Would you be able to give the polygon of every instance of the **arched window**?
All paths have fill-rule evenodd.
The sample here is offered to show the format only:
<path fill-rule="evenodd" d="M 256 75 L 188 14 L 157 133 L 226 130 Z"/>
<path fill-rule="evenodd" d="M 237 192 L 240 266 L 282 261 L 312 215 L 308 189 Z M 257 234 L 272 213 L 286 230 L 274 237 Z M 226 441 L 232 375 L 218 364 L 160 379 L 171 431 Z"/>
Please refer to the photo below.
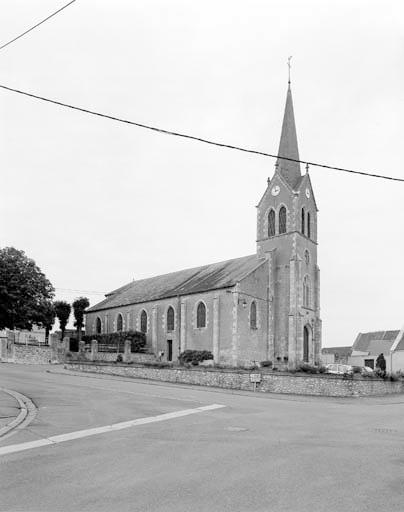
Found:
<path fill-rule="evenodd" d="M 302 208 L 301 213 L 301 232 L 304 236 L 305 232 L 305 213 L 304 208 Z"/>
<path fill-rule="evenodd" d="M 310 212 L 307 212 L 307 235 L 309 239 L 311 236 L 311 219 Z"/>
<path fill-rule="evenodd" d="M 256 302 L 254 301 L 251 302 L 250 311 L 250 328 L 253 329 L 257 329 L 257 311 Z"/>
<path fill-rule="evenodd" d="M 102 332 L 102 325 L 101 320 L 98 316 L 97 318 L 96 321 L 96 334 L 101 334 Z"/>
<path fill-rule="evenodd" d="M 206 327 L 206 307 L 204 303 L 200 301 L 197 307 L 197 327 L 200 328 Z"/>
<path fill-rule="evenodd" d="M 310 255 L 308 250 L 306 249 L 304 253 L 304 256 L 306 265 L 309 265 L 310 261 Z"/>
<path fill-rule="evenodd" d="M 275 212 L 272 208 L 269 212 L 268 217 L 268 237 L 272 237 L 275 236 Z"/>
<path fill-rule="evenodd" d="M 117 317 L 116 328 L 117 332 L 119 332 L 123 331 L 123 319 L 122 314 L 119 313 Z"/>
<path fill-rule="evenodd" d="M 140 320 L 140 329 L 142 333 L 147 333 L 147 314 L 145 310 L 142 310 Z"/>
<path fill-rule="evenodd" d="M 279 211 L 279 234 L 281 234 L 286 233 L 287 227 L 287 215 L 286 208 L 283 206 L 282 206 Z"/>
<path fill-rule="evenodd" d="M 174 310 L 172 306 L 169 306 L 168 310 L 167 311 L 167 331 L 173 331 L 174 329 Z"/>
<path fill-rule="evenodd" d="M 310 299 L 311 301 L 310 292 L 310 281 L 309 276 L 305 275 L 303 282 L 303 306 L 309 308 L 310 308 Z"/>

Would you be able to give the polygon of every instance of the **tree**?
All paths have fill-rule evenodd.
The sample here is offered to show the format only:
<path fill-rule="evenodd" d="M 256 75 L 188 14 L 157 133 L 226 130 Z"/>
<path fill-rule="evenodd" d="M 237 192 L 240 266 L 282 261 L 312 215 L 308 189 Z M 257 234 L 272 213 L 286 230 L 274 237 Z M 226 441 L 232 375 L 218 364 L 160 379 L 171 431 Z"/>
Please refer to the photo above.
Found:
<path fill-rule="evenodd" d="M 85 310 L 90 304 L 88 298 L 80 297 L 74 301 L 72 305 L 75 319 L 75 323 L 74 324 L 77 329 L 78 341 L 81 341 L 81 331 L 84 324 L 84 314 Z"/>
<path fill-rule="evenodd" d="M 61 331 L 61 339 L 63 340 L 64 339 L 65 329 L 69 319 L 71 311 L 71 306 L 69 303 L 59 300 L 61 301 L 55 301 L 54 304 L 55 312 L 58 319 Z"/>
<path fill-rule="evenodd" d="M 44 327 L 46 331 L 46 340 L 48 341 L 49 337 L 49 333 L 51 330 L 55 320 L 56 314 L 55 308 L 53 302 L 49 300 L 45 300 L 41 305 L 36 318 L 35 323 Z"/>
<path fill-rule="evenodd" d="M 52 285 L 33 260 L 27 257 L 23 251 L 10 247 L 0 249 L 0 330 L 5 328 L 14 329 L 32 329 L 33 324 L 38 323 L 44 326 L 44 311 L 47 307 L 54 294 L 54 289 Z"/>

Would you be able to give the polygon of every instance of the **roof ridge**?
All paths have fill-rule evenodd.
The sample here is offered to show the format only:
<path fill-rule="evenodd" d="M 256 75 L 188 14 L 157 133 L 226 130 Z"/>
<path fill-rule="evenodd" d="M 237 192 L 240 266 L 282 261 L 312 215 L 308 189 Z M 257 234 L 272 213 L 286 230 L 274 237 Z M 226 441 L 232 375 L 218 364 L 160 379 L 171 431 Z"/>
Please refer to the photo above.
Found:
<path fill-rule="evenodd" d="M 152 276 L 131 282 L 108 294 L 104 299 L 87 310 L 88 313 L 118 307 L 123 307 L 139 303 L 154 301 L 176 296 L 190 295 L 196 293 L 204 293 L 210 290 L 225 288 L 232 286 L 251 271 L 252 267 L 257 268 L 262 263 L 256 254 L 244 256 L 180 270 L 170 273 Z"/>

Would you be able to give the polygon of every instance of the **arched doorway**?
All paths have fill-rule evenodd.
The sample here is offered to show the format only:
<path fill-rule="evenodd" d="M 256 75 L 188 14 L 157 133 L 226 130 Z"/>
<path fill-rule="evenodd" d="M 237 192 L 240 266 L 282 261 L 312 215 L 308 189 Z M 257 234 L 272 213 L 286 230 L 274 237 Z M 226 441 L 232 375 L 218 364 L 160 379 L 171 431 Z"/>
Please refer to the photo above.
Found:
<path fill-rule="evenodd" d="M 309 352 L 310 332 L 310 327 L 306 325 L 304 328 L 303 345 L 303 361 L 305 362 L 309 362 Z"/>

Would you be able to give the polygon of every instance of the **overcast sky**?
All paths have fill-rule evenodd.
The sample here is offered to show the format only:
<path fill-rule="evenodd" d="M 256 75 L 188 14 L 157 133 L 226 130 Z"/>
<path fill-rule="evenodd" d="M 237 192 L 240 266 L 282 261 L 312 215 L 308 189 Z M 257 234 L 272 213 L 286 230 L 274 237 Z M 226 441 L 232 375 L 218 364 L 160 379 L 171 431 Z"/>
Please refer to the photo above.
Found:
<path fill-rule="evenodd" d="M 287 56 L 292 55 L 292 87 L 301 159 L 404 178 L 403 156 L 404 80 L 404 9 L 402 1 L 304 1 L 300 0 L 256 1 L 79 0 L 36 30 L 0 51 L 0 83 L 72 104 L 172 130 L 271 153 L 277 153 L 287 86 Z M 103 298 L 101 294 L 136 279 L 255 253 L 256 206 L 275 167 L 272 159 L 199 144 L 94 117 L 0 90 L 0 246 L 15 246 L 34 259 L 55 286 L 57 298 L 71 301 L 83 294 L 94 304 Z M 359 331 L 398 329 L 404 322 L 404 183 L 375 179 L 312 167 L 311 177 L 319 210 L 319 255 L 324 346 L 350 345 Z M 67 2 L 51 0 L 2 0 L 0 10 L 0 46 Z"/>

